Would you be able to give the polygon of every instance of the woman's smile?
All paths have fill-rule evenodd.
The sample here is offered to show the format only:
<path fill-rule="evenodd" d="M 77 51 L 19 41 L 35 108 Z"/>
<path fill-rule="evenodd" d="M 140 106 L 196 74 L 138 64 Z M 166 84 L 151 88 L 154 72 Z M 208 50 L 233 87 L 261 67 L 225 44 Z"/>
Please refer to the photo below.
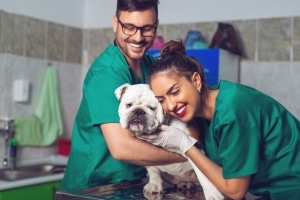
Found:
<path fill-rule="evenodd" d="M 187 110 L 187 105 L 186 104 L 180 107 L 174 111 L 176 115 L 180 118 L 184 116 Z"/>

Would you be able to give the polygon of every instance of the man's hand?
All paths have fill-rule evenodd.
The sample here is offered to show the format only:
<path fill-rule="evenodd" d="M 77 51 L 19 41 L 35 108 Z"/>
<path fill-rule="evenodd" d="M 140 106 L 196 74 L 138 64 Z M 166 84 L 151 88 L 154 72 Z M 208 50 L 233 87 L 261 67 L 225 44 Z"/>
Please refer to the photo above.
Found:
<path fill-rule="evenodd" d="M 138 136 L 138 139 L 139 138 L 153 144 L 153 145 L 160 146 L 164 148 L 175 148 L 179 149 L 184 153 L 192 147 L 197 141 L 197 140 L 191 137 L 183 131 L 177 128 L 170 126 L 165 125 L 161 125 L 160 127 L 155 133 L 151 134 L 143 134 Z"/>

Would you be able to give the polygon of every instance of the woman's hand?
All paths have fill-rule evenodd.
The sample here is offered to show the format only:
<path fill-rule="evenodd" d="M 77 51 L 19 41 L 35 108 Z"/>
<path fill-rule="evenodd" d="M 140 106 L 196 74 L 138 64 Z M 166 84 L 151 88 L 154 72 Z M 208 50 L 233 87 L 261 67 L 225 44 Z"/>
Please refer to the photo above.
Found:
<path fill-rule="evenodd" d="M 170 126 L 165 125 L 161 125 L 155 133 L 149 134 L 144 134 L 137 136 L 139 138 L 153 144 L 153 145 L 160 146 L 164 148 L 174 148 L 179 149 L 184 153 L 192 147 L 197 141 L 197 140 L 191 137 L 186 133 L 180 129 Z"/>

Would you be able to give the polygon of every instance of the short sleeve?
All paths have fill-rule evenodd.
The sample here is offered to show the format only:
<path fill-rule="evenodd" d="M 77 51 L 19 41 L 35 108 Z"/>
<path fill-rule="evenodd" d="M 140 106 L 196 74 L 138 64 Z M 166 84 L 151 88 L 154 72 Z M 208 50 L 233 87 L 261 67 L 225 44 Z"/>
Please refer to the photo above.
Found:
<path fill-rule="evenodd" d="M 260 134 L 258 129 L 250 125 L 241 124 L 237 121 L 231 121 L 227 123 L 224 123 L 220 126 L 215 129 L 215 133 L 217 138 L 218 143 L 220 144 L 217 149 L 218 158 L 217 159 L 222 166 L 223 174 L 224 178 L 234 178 L 253 174 L 257 172 L 260 157 L 259 153 L 260 145 Z"/>
<path fill-rule="evenodd" d="M 94 125 L 96 124 L 109 123 L 118 123 L 119 121 L 118 111 L 119 101 L 115 95 L 115 89 L 121 85 L 125 83 L 129 83 L 131 82 L 130 78 L 130 74 L 125 70 L 122 71 L 121 69 L 117 70 L 113 68 L 104 67 L 95 71 L 91 71 L 86 78 L 83 90 L 84 90 L 84 96 L 90 115 L 91 121 Z"/>

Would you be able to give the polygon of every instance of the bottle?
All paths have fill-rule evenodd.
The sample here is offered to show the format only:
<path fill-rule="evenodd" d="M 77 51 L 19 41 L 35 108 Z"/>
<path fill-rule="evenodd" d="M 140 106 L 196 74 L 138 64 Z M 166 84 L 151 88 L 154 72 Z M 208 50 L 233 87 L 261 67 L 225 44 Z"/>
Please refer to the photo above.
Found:
<path fill-rule="evenodd" d="M 13 169 L 15 169 L 16 165 L 17 149 L 18 144 L 16 139 L 14 138 L 12 138 L 10 142 L 10 167 Z"/>

